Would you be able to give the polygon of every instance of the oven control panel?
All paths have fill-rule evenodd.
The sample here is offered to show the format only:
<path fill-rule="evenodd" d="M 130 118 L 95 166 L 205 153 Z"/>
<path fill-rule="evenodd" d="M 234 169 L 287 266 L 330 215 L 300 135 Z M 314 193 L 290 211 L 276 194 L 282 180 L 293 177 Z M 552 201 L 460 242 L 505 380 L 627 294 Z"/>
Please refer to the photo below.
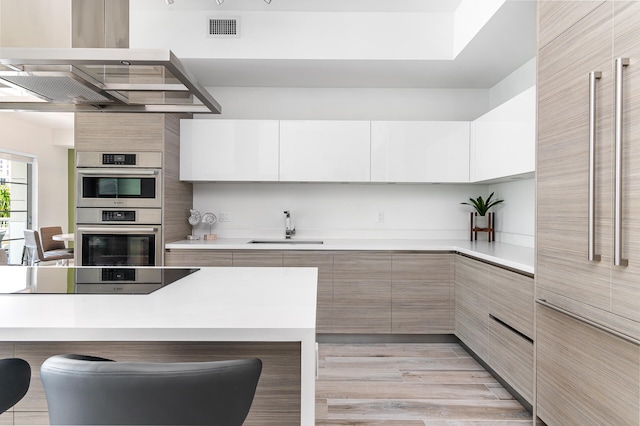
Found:
<path fill-rule="evenodd" d="M 103 210 L 102 213 L 102 222 L 120 222 L 125 221 L 136 222 L 136 211 L 126 211 L 128 210 L 123 211 Z"/>
<path fill-rule="evenodd" d="M 137 161 L 137 154 L 123 154 L 107 153 L 103 153 L 102 156 L 102 165 L 136 165 Z"/>
<path fill-rule="evenodd" d="M 125 169 L 148 168 L 162 169 L 162 152 L 105 152 L 83 151 L 78 151 L 76 154 L 76 165 L 79 173 L 85 168 L 121 168 Z"/>

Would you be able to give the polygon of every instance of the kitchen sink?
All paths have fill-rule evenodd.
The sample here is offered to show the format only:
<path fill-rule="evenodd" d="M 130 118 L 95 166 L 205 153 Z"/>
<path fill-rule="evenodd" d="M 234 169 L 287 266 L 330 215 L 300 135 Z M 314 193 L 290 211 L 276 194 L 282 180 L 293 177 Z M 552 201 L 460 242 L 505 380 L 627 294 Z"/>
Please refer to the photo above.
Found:
<path fill-rule="evenodd" d="M 269 240 L 265 240 L 255 239 L 257 240 L 252 240 L 247 243 L 250 244 L 323 244 L 323 241 L 319 240 L 305 240 L 283 239 Z"/>

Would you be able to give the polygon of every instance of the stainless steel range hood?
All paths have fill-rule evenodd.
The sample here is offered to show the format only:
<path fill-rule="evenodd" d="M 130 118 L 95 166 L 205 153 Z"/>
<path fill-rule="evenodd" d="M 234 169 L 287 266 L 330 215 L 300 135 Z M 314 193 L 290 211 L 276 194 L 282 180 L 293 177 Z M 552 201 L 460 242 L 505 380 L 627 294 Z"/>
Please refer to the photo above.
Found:
<path fill-rule="evenodd" d="M 200 86 L 171 51 L 162 49 L 86 48 L 0 48 L 0 110 L 70 112 L 214 113 L 221 114 L 221 107 L 205 88 Z"/>

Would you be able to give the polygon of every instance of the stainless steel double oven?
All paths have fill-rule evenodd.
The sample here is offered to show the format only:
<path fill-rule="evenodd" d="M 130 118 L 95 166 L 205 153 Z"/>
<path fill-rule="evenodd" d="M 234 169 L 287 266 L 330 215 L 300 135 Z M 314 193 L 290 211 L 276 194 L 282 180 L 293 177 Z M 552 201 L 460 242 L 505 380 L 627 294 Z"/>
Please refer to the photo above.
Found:
<path fill-rule="evenodd" d="M 76 264 L 82 266 L 162 266 L 162 251 L 161 247 L 162 233 L 162 154 L 156 152 L 124 153 L 78 152 L 76 156 Z"/>

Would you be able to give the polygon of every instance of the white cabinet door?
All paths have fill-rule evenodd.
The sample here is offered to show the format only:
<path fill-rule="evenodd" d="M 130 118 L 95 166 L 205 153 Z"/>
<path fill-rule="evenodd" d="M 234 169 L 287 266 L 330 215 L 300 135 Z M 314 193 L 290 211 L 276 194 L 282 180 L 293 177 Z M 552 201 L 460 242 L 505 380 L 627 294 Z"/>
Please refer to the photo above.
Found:
<path fill-rule="evenodd" d="M 371 123 L 371 182 L 469 182 L 469 148 L 470 126 L 469 122 L 458 121 L 442 122 L 426 122 L 376 121 Z"/>
<path fill-rule="evenodd" d="M 536 110 L 535 85 L 474 121 L 472 125 L 471 152 L 471 181 L 475 182 L 533 172 L 535 168 L 535 132 Z"/>
<path fill-rule="evenodd" d="M 188 181 L 278 181 L 279 122 L 275 120 L 222 120 L 190 119 L 181 121 L 180 162 L 180 179 Z"/>
<path fill-rule="evenodd" d="M 370 182 L 370 121 L 280 121 L 280 181 L 348 182 Z"/>

